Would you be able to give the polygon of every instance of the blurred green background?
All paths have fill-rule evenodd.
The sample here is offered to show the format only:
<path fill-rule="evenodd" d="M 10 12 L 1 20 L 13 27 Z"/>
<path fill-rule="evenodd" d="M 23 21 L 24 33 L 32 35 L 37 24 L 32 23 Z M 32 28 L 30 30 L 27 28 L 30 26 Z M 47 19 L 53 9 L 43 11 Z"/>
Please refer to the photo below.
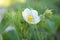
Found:
<path fill-rule="evenodd" d="M 3 19 L 2 20 L 0 24 L 0 40 L 60 40 L 60 0 L 23 0 L 22 2 L 18 0 L 11 0 L 11 2 L 9 6 L 8 3 L 4 4 L 3 3 L 1 7 L 0 5 L 0 16 L 2 16 Z M 23 19 L 21 13 L 22 15 L 22 11 L 26 8 L 32 8 L 38 11 L 39 15 L 43 14 L 44 13 L 46 9 L 51 9 L 53 13 L 51 18 L 45 18 L 47 19 L 43 21 L 43 20 L 39 23 L 35 25 L 31 25 L 25 22 Z M 10 29 L 6 30 L 6 28 L 9 26 L 14 27 L 12 28 L 9 30 Z M 4 1 L 7 2 L 7 0 Z M 9 2 L 9 1 L 8 0 L 8 2 Z M 1 19 L 2 18 L 0 18 L 0 19 Z"/>

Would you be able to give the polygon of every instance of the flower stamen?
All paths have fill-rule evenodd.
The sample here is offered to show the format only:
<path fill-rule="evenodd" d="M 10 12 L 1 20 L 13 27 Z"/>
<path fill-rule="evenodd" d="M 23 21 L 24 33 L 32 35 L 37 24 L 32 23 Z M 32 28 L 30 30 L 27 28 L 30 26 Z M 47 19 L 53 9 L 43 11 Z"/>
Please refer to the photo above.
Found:
<path fill-rule="evenodd" d="M 33 22 L 33 17 L 29 15 L 28 14 L 27 18 L 29 22 Z"/>

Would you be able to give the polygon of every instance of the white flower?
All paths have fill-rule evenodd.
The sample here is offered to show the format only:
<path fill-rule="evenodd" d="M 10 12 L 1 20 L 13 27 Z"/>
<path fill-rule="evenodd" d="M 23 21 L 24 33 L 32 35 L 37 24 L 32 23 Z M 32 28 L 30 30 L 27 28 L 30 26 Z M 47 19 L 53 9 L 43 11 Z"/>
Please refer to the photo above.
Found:
<path fill-rule="evenodd" d="M 40 17 L 38 16 L 38 12 L 35 10 L 26 8 L 22 13 L 22 15 L 25 21 L 31 24 L 36 24 L 40 22 Z"/>

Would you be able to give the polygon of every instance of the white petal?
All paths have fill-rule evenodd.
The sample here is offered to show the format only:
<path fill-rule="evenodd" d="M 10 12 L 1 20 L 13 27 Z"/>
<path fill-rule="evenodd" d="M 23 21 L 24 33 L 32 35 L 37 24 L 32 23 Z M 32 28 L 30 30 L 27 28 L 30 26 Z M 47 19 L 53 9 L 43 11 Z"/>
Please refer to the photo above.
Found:
<path fill-rule="evenodd" d="M 31 10 L 32 12 L 32 14 L 34 18 L 34 22 L 31 24 L 36 24 L 40 22 L 40 17 L 38 16 L 38 12 L 35 10 Z"/>
<path fill-rule="evenodd" d="M 30 11 L 31 10 L 27 8 L 22 12 L 22 16 L 25 17 L 28 15 L 29 15 Z"/>
<path fill-rule="evenodd" d="M 25 21 L 29 21 L 27 19 L 27 15 L 30 15 L 31 12 L 30 9 L 26 8 L 22 13 L 22 15 Z"/>
<path fill-rule="evenodd" d="M 27 17 L 25 17 L 29 14 L 23 13 L 22 14 L 22 15 L 25 21 L 27 21 Z"/>
<path fill-rule="evenodd" d="M 38 15 L 35 19 L 35 23 L 33 24 L 36 24 L 40 22 L 40 17 Z"/>
<path fill-rule="evenodd" d="M 31 10 L 33 16 L 38 16 L 38 12 L 35 10 Z"/>
<path fill-rule="evenodd" d="M 23 13 L 30 14 L 31 12 L 31 10 L 27 8 L 23 11 Z"/>
<path fill-rule="evenodd" d="M 34 21 L 30 24 L 36 24 L 40 22 L 40 17 L 38 15 L 35 19 L 34 17 Z"/>

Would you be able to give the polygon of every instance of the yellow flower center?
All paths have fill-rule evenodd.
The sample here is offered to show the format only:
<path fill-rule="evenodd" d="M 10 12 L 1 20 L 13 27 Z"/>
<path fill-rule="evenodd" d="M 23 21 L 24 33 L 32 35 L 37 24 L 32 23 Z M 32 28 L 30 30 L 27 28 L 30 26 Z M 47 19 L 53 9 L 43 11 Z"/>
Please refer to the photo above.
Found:
<path fill-rule="evenodd" d="M 33 22 L 33 17 L 29 15 L 28 14 L 27 18 L 29 22 Z"/>

